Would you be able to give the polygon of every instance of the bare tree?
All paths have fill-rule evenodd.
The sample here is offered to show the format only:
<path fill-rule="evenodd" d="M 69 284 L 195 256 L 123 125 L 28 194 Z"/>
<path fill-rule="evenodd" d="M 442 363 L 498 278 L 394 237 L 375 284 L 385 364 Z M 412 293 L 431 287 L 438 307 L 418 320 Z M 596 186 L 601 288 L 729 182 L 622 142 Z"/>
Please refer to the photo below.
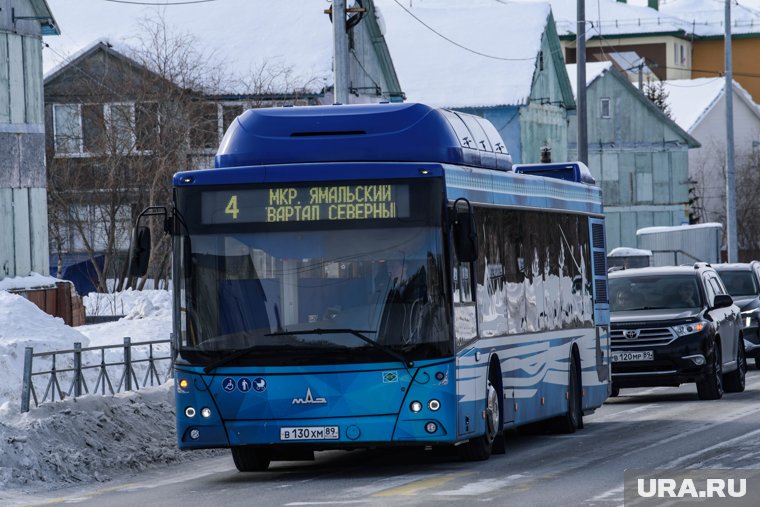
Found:
<path fill-rule="evenodd" d="M 67 85 L 66 100 L 75 99 L 79 107 L 81 127 L 76 138 L 68 140 L 57 135 L 53 146 L 77 143 L 80 156 L 60 157 L 48 152 L 49 167 L 50 234 L 54 249 L 60 252 L 74 247 L 87 255 L 96 274 L 98 291 L 119 290 L 128 287 L 142 289 L 148 279 L 166 281 L 170 275 L 170 240 L 164 235 L 161 220 L 150 219 L 152 246 L 148 274 L 140 280 L 126 280 L 128 263 L 126 257 L 132 221 L 145 206 L 170 206 L 172 197 L 172 177 L 175 172 L 211 166 L 221 130 L 247 108 L 290 104 L 303 105 L 316 103 L 323 84 L 314 79 L 294 77 L 292 67 L 281 63 L 268 62 L 233 80 L 225 70 L 227 64 L 211 51 L 206 51 L 192 34 L 172 32 L 161 12 L 143 20 L 131 46 L 106 52 L 102 58 L 80 62 L 75 79 Z M 238 100 L 224 102 L 222 98 L 232 89 L 238 90 Z M 108 287 L 108 279 L 117 279 L 115 286 Z"/>

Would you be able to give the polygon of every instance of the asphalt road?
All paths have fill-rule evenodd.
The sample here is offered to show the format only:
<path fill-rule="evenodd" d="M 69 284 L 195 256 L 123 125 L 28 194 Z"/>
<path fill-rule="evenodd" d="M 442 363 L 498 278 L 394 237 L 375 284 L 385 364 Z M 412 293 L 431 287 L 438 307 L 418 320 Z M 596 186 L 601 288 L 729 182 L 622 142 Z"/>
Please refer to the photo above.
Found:
<path fill-rule="evenodd" d="M 718 401 L 699 401 L 694 384 L 679 388 L 626 389 L 585 420 L 585 429 L 569 436 L 534 433 L 508 435 L 506 454 L 493 456 L 488 462 L 462 463 L 454 456 L 432 451 L 335 451 L 318 453 L 314 462 L 275 462 L 266 473 L 238 473 L 229 455 L 143 474 L 106 484 L 93 485 L 91 489 L 65 490 L 25 499 L 27 505 L 58 504 L 113 507 L 264 506 L 330 506 L 353 505 L 380 506 L 503 505 L 550 506 L 565 505 L 612 506 L 623 505 L 623 474 L 626 469 L 682 468 L 727 469 L 760 467 L 760 370 L 750 369 L 745 393 L 727 394 Z"/>

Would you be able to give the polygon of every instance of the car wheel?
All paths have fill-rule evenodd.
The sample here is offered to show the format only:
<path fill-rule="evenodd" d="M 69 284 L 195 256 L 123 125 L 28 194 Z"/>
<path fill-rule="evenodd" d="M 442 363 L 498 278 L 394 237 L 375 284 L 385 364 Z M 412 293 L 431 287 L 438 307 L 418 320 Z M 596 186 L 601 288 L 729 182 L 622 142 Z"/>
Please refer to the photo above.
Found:
<path fill-rule="evenodd" d="M 745 353 L 742 341 L 743 341 L 740 337 L 736 360 L 737 366 L 736 370 L 726 374 L 724 377 L 725 392 L 743 392 L 745 389 L 745 379 L 747 368 Z"/>
<path fill-rule="evenodd" d="M 756 369 L 760 369 L 760 357 L 755 357 L 754 361 Z"/>
<path fill-rule="evenodd" d="M 619 396 L 620 390 L 620 388 L 616 385 L 613 383 L 611 387 L 610 397 L 615 397 Z"/>
<path fill-rule="evenodd" d="M 242 472 L 266 471 L 271 461 L 271 453 L 269 449 L 263 448 L 258 448 L 244 446 L 240 447 L 232 447 L 231 449 L 234 463 L 237 469 Z"/>
<path fill-rule="evenodd" d="M 704 378 L 697 382 L 697 390 L 699 398 L 703 400 L 711 400 L 720 399 L 723 395 L 722 372 L 722 357 L 720 349 L 720 343 L 716 342 L 714 348 L 712 359 L 709 365 L 709 371 Z"/>

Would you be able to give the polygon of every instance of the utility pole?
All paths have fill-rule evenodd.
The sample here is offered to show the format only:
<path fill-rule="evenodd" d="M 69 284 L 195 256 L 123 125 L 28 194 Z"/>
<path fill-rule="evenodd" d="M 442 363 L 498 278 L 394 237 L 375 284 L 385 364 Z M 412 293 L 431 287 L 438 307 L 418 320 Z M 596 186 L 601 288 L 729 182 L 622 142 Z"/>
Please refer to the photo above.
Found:
<path fill-rule="evenodd" d="M 333 0 L 332 5 L 332 15 L 334 42 L 334 103 L 348 104 L 349 100 L 349 59 L 347 30 L 346 17 L 346 0 Z"/>
<path fill-rule="evenodd" d="M 577 62 L 577 98 L 576 102 L 577 112 L 577 152 L 578 160 L 588 166 L 587 112 L 586 99 L 586 59 L 585 0 L 577 0 L 577 42 L 576 46 Z"/>
<path fill-rule="evenodd" d="M 731 0 L 725 0 L 725 38 L 724 42 L 725 60 L 725 93 L 726 115 L 726 212 L 727 262 L 738 262 L 737 228 L 736 215 L 735 179 L 734 166 L 734 141 L 733 118 L 733 94 L 732 61 L 731 20 Z"/>

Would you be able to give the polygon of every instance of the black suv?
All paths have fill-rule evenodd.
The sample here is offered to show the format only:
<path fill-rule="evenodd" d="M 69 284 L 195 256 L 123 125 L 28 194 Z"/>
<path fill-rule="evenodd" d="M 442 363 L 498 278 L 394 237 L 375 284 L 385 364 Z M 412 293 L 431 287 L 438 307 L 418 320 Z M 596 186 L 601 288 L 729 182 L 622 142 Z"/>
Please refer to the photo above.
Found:
<path fill-rule="evenodd" d="M 741 322 L 746 356 L 754 358 L 755 366 L 760 370 L 760 262 L 754 261 L 747 263 L 717 264 L 713 266 L 720 276 L 728 292 L 732 296 L 735 304 L 741 309 Z"/>
<path fill-rule="evenodd" d="M 609 282 L 611 318 L 612 395 L 616 397 L 621 387 L 676 386 L 695 381 L 700 399 L 720 399 L 724 391 L 739 392 L 744 391 L 746 366 L 739 311 L 717 273 L 708 263 L 698 263 L 693 266 L 671 266 L 621 270 L 609 274 Z"/>

